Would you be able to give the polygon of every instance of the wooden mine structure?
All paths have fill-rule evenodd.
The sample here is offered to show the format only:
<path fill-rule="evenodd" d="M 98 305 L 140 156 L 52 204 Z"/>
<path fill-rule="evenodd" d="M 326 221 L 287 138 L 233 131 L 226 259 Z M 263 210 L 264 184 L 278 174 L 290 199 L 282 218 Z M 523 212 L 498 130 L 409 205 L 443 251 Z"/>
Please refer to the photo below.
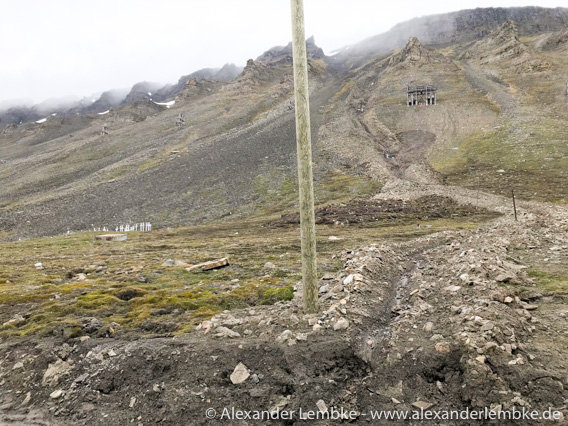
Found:
<path fill-rule="evenodd" d="M 186 115 L 182 113 L 179 113 L 177 118 L 176 121 L 176 126 L 179 127 L 183 127 L 186 121 Z"/>
<path fill-rule="evenodd" d="M 433 85 L 418 85 L 412 86 L 408 85 L 407 88 L 407 106 L 424 105 L 436 105 L 436 87 Z"/>

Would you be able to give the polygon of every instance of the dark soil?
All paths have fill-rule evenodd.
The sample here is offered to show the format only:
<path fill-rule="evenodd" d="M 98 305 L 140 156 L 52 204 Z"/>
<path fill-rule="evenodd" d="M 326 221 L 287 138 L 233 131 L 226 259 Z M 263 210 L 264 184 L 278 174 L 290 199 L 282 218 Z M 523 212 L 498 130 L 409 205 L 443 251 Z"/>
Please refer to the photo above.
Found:
<path fill-rule="evenodd" d="M 387 223 L 405 221 L 426 220 L 486 215 L 496 217 L 496 214 L 484 209 L 479 209 L 472 205 L 462 205 L 447 197 L 429 196 L 408 201 L 402 200 L 383 200 L 361 199 L 352 200 L 347 204 L 337 204 L 315 209 L 316 224 L 328 224 L 371 223 L 376 222 Z M 286 214 L 271 222 L 269 226 L 282 226 L 300 223 L 299 213 Z"/>

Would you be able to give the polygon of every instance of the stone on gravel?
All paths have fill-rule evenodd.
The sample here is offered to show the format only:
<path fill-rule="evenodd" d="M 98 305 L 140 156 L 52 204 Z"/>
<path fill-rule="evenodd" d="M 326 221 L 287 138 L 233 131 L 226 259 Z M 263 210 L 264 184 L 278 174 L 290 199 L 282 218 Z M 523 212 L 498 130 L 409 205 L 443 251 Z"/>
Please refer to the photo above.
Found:
<path fill-rule="evenodd" d="M 58 384 L 62 376 L 66 374 L 71 370 L 72 366 L 72 362 L 64 361 L 59 359 L 54 363 L 49 364 L 47 369 L 44 373 L 42 380 L 42 386 L 54 386 Z"/>
<path fill-rule="evenodd" d="M 438 342 L 440 343 L 436 343 L 435 348 L 437 352 L 444 353 L 449 353 L 451 349 L 449 343 L 445 342 Z"/>
<path fill-rule="evenodd" d="M 27 392 L 25 399 L 22 402 L 20 406 L 23 407 L 27 406 L 31 400 L 31 392 Z"/>
<path fill-rule="evenodd" d="M 273 263 L 271 262 L 267 262 L 264 264 L 264 268 L 267 269 L 275 269 L 276 267 L 277 266 Z"/>
<path fill-rule="evenodd" d="M 413 406 L 419 409 L 423 410 L 427 410 L 433 406 L 435 404 L 424 401 L 418 400 L 420 401 L 413 402 L 412 405 Z"/>
<path fill-rule="evenodd" d="M 348 285 L 352 283 L 353 283 L 354 278 L 353 274 L 349 274 L 343 281 L 344 286 L 345 285 Z"/>
<path fill-rule="evenodd" d="M 495 277 L 495 281 L 502 283 L 505 283 L 510 281 L 515 278 L 510 274 L 508 273 L 500 273 Z"/>
<path fill-rule="evenodd" d="M 246 366 L 241 362 L 235 367 L 234 372 L 230 375 L 230 379 L 233 384 L 240 384 L 246 381 L 250 375 L 250 374 Z"/>
<path fill-rule="evenodd" d="M 349 327 L 349 323 L 347 319 L 343 318 L 340 318 L 333 326 L 333 328 L 335 331 L 347 329 Z"/>
<path fill-rule="evenodd" d="M 226 327 L 220 326 L 219 326 L 215 329 L 215 333 L 214 336 L 217 337 L 225 338 L 226 337 L 230 338 L 234 338 L 241 337 L 239 333 L 230 329 Z"/>
<path fill-rule="evenodd" d="M 289 330 L 285 330 L 276 338 L 276 342 L 280 344 L 284 343 L 293 337 L 292 332 Z"/>
<path fill-rule="evenodd" d="M 320 412 L 324 413 L 328 411 L 328 409 L 324 401 L 320 399 L 316 403 L 316 405 Z"/>
<path fill-rule="evenodd" d="M 60 398 L 63 394 L 63 390 L 59 389 L 54 391 L 50 394 L 50 398 L 55 399 L 56 399 Z"/>

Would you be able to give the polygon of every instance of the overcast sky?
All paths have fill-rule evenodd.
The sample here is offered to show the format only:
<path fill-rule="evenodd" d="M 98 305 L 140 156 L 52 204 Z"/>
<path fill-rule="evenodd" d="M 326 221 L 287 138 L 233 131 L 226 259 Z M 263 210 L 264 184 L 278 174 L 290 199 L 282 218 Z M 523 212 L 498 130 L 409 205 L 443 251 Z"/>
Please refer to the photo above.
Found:
<path fill-rule="evenodd" d="M 228 62 L 243 66 L 248 58 L 255 58 L 272 46 L 287 44 L 291 37 L 290 0 L 68 0 L 17 0 L 0 3 L 0 101 L 11 99 L 26 99 L 37 103 L 51 97 L 86 96 L 109 89 L 129 87 L 140 80 L 174 84 L 180 76 L 205 67 L 219 67 Z M 304 0 L 307 36 L 314 35 L 317 43 L 326 53 L 376 34 L 386 31 L 397 23 L 415 17 L 477 7 L 522 6 L 566 7 L 566 0 L 432 0 L 428 1 L 342 0 Z"/>

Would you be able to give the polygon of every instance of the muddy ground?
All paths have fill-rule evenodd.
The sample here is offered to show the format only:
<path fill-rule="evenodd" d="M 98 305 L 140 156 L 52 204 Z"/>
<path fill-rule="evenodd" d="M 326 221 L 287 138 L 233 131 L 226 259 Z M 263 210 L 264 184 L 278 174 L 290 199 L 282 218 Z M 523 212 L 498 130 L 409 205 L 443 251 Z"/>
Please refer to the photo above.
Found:
<path fill-rule="evenodd" d="M 462 205 L 447 197 L 439 196 L 431 196 L 427 197 L 421 197 L 415 200 L 392 199 L 386 200 L 355 199 L 347 203 L 335 204 L 315 209 L 316 224 L 340 225 L 353 224 L 372 224 L 379 221 L 382 226 L 395 222 L 429 220 L 433 219 L 475 216 L 488 218 L 497 216 L 496 214 L 473 205 Z M 272 226 L 290 225 L 300 223 L 299 213 L 283 215 L 269 224 Z"/>
<path fill-rule="evenodd" d="M 424 407 L 434 410 L 490 409 L 495 411 L 516 409 L 557 410 L 566 417 L 568 374 L 565 354 L 568 346 L 566 291 L 546 287 L 527 272 L 545 262 L 564 270 L 568 248 L 566 207 L 521 202 L 518 223 L 510 213 L 502 216 L 504 203 L 499 197 L 484 195 L 479 201 L 482 207 L 498 213 L 478 229 L 439 232 L 409 241 L 349 248 L 337 253 L 343 262 L 343 268 L 321 278 L 319 314 L 303 315 L 301 305 L 301 284 L 297 283 L 293 301 L 220 313 L 191 332 L 174 337 L 144 338 L 131 334 L 83 337 L 10 340 L 2 342 L 0 414 L 3 424 L 45 425 L 256 424 L 335 424 L 341 421 L 298 419 L 299 411 L 326 409 L 353 411 L 352 424 L 389 424 L 393 421 L 370 420 L 371 409 L 413 413 Z M 373 201 L 353 202 L 362 219 L 369 210 L 374 214 L 390 210 L 405 212 L 403 206 L 441 206 L 450 214 L 469 214 L 471 207 L 460 205 L 460 198 L 470 196 L 462 190 L 428 186 L 422 192 L 414 186 L 411 197 L 405 184 L 395 184 Z M 247 410 L 289 410 L 297 416 L 291 420 L 229 420 L 221 417 L 224 408 Z M 230 378 L 239 363 L 243 363 L 249 376 L 237 385 Z M 420 424 L 487 424 L 476 421 L 452 420 L 425 422 Z M 539 420 L 498 424 L 550 424 Z M 207 418 L 213 408 L 218 416 Z"/>

